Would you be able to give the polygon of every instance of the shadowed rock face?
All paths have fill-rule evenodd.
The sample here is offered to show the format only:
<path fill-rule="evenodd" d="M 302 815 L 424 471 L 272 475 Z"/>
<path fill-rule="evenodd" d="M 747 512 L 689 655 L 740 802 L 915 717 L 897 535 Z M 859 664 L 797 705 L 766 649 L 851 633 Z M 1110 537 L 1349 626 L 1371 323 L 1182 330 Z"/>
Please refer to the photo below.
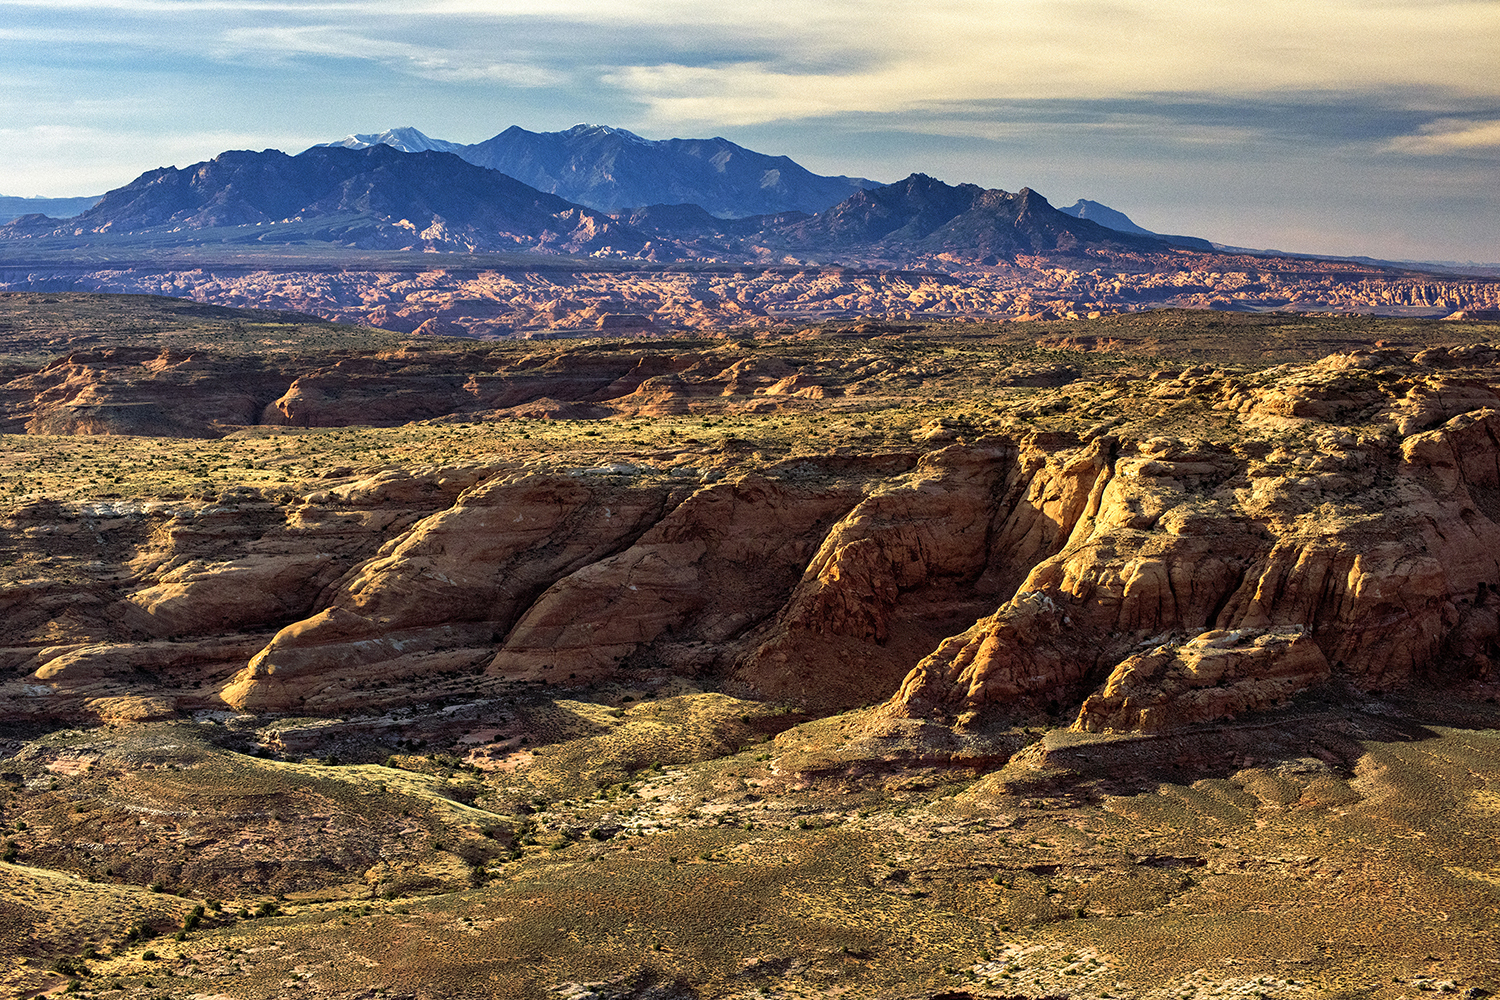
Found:
<path fill-rule="evenodd" d="M 513 126 L 491 139 L 455 150 L 464 159 L 517 178 L 534 187 L 603 211 L 662 204 L 676 206 L 686 203 L 717 216 L 734 218 L 783 211 L 817 212 L 847 198 L 852 192 L 877 183 L 857 178 L 816 176 L 787 157 L 762 155 L 721 138 L 645 140 L 626 131 L 602 126 L 580 125 L 559 133 L 535 133 Z"/>
<path fill-rule="evenodd" d="M 519 246 L 575 252 L 602 238 L 619 248 L 640 249 L 642 237 L 600 214 L 444 152 L 402 153 L 380 144 L 364 150 L 315 147 L 293 157 L 277 151 L 229 151 L 186 168 L 167 167 L 149 171 L 125 186 L 109 192 L 87 211 L 70 220 L 34 219 L 3 228 L 6 236 L 29 238 L 46 235 L 80 238 L 99 233 L 175 232 L 248 226 L 267 227 L 244 238 L 263 244 L 297 242 L 309 237 L 369 248 L 440 247 L 463 250 L 512 250 Z"/>
<path fill-rule="evenodd" d="M 711 677 L 735 692 L 829 709 L 889 700 L 880 717 L 970 726 L 989 719 L 1076 715 L 1076 729 L 1161 731 L 1261 710 L 1331 680 L 1370 689 L 1492 676 L 1500 649 L 1500 522 L 1500 410 L 1486 378 L 1445 376 L 1463 352 L 1366 352 L 1251 376 L 1193 371 L 1148 386 L 1155 398 L 1199 398 L 1242 422 L 1243 436 L 1228 445 L 1181 437 L 1129 439 L 1103 432 L 1004 434 L 944 445 L 939 428 L 919 456 L 808 460 L 758 472 L 739 470 L 706 482 L 648 475 L 627 466 L 544 473 L 494 467 L 382 474 L 323 492 L 293 508 L 183 509 L 167 520 L 124 517 L 116 557 L 125 591 L 8 592 L 4 599 L 18 628 L 56 601 L 96 607 L 91 642 L 45 648 L 14 646 L 4 655 L 30 677 L 6 699 L 9 716 L 98 714 L 149 661 L 153 686 L 176 689 L 180 705 L 320 714 L 400 701 L 439 677 L 582 684 L 637 675 Z M 186 639 L 171 657 L 130 651 L 146 636 Z M 657 379 L 649 365 L 607 391 Z"/>

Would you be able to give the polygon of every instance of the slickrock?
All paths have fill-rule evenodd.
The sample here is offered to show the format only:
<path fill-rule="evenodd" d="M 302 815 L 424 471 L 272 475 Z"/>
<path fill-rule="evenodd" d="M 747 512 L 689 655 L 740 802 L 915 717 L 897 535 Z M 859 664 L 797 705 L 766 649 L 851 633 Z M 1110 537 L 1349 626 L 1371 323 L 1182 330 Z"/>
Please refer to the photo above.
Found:
<path fill-rule="evenodd" d="M 18 690 L 5 691 L 8 717 L 24 719 L 96 718 L 102 721 L 141 721 L 170 717 L 180 711 L 221 708 L 215 683 L 239 665 L 264 641 L 260 636 L 236 636 L 223 639 L 181 643 L 162 642 L 102 643 L 30 651 L 29 660 L 38 664 Z M 177 690 L 163 694 L 161 688 Z"/>
<path fill-rule="evenodd" d="M 75 510 L 57 504 L 17 508 L 4 544 L 99 569 L 25 582 L 0 594 L 6 620 L 7 703 L 16 715 L 84 713 L 83 699 L 142 694 L 194 706 L 210 698 L 239 710 L 331 714 L 409 697 L 408 684 L 591 683 L 672 674 L 712 680 L 733 692 L 829 709 L 889 700 L 878 717 L 972 728 L 991 720 L 1075 718 L 1082 729 L 1167 730 L 1261 710 L 1328 681 L 1368 689 L 1493 677 L 1500 643 L 1500 417 L 1488 347 L 1407 352 L 1376 348 L 1257 372 L 1199 368 L 1075 382 L 1083 412 L 1068 431 L 1026 429 L 1023 415 L 983 424 L 948 417 L 915 424 L 910 453 L 811 455 L 769 464 L 723 439 L 714 473 L 661 464 L 459 466 L 343 476 L 289 504 L 259 499 Z M 718 398 L 731 389 L 762 393 L 790 376 L 779 363 L 726 350 L 610 359 L 575 384 L 605 402 L 675 379 L 672 398 Z M 1191 417 L 1170 435 L 1122 432 L 1130 406 Z M 147 691 L 126 692 L 119 678 L 138 650 L 158 666 Z M 863 379 L 877 363 L 855 355 L 845 369 Z M 1123 414 L 1082 431 L 1106 405 Z M 494 402 L 512 391 L 495 382 L 479 394 Z"/>
<path fill-rule="evenodd" d="M 562 577 L 623 549 L 659 520 L 676 498 L 670 487 L 631 488 L 612 484 L 609 476 L 512 476 L 502 474 L 461 495 L 454 506 L 425 518 L 339 582 L 327 608 L 310 619 L 286 627 L 231 683 L 223 695 L 236 708 L 260 710 L 290 707 L 312 699 L 348 695 L 377 681 L 425 670 L 440 671 L 479 663 L 541 592 Z"/>
<path fill-rule="evenodd" d="M 834 704 L 861 704 L 879 689 L 892 686 L 913 660 L 976 613 L 974 585 L 986 568 L 995 498 L 1014 457 L 1013 449 L 1000 442 L 986 447 L 951 446 L 925 458 L 909 478 L 877 490 L 834 525 L 811 560 L 765 640 L 738 664 L 734 676 L 756 694 Z"/>
<path fill-rule="evenodd" d="M 1454 418 L 1438 429 L 1409 437 L 1394 456 L 1375 440 L 1361 447 L 1326 430 L 1320 478 L 1304 476 L 1300 456 L 1272 452 L 1263 463 L 1181 441 L 1149 441 L 1124 447 L 1094 510 L 1079 517 L 1063 550 L 1035 564 L 1015 598 L 916 665 L 892 703 L 894 713 L 973 720 L 979 712 L 1046 706 L 1054 713 L 1102 683 L 1103 691 L 1087 700 L 1079 725 L 1171 727 L 1269 704 L 1325 678 L 1320 656 L 1335 676 L 1372 689 L 1437 673 L 1452 678 L 1488 676 L 1499 637 L 1487 599 L 1500 575 L 1500 526 L 1491 518 L 1500 462 L 1500 413 L 1483 410 Z M 1165 634 L 1215 636 L 1225 632 L 1306 638 L 1256 641 L 1252 653 L 1212 654 L 1240 665 L 1204 667 L 1198 649 L 1210 640 L 1192 640 L 1182 661 L 1141 656 L 1132 650 Z M 1228 677 L 1227 690 L 1197 694 L 1185 674 Z"/>
<path fill-rule="evenodd" d="M 337 710 L 361 703 L 374 704 L 368 697 L 354 694 L 420 673 L 431 676 L 471 665 L 476 651 L 463 644 L 468 637 L 455 628 L 427 627 L 418 631 L 382 628 L 378 622 L 335 606 L 280 630 L 219 692 L 224 702 L 241 711 Z"/>
<path fill-rule="evenodd" d="M 511 630 L 488 672 L 509 678 L 592 679 L 640 654 L 693 675 L 716 667 L 735 640 L 776 612 L 829 525 L 857 499 L 845 491 L 789 488 L 754 475 L 704 487 L 680 504 L 625 551 L 576 570 L 549 588 Z"/>
<path fill-rule="evenodd" d="M 308 610 L 320 592 L 338 573 L 340 566 L 330 553 L 318 552 L 306 554 L 254 556 L 221 562 L 191 560 L 162 574 L 154 585 L 135 591 L 126 600 L 142 612 L 133 619 L 144 629 L 158 635 L 202 634 L 234 630 L 292 618 Z"/>
<path fill-rule="evenodd" d="M 1225 718 L 1281 704 L 1292 695 L 1328 679 L 1330 668 L 1320 648 L 1299 627 L 1207 631 L 1180 644 L 1168 644 L 1128 658 L 1115 666 L 1103 688 L 1086 699 L 1072 728 L 1078 732 L 1157 731 Z"/>

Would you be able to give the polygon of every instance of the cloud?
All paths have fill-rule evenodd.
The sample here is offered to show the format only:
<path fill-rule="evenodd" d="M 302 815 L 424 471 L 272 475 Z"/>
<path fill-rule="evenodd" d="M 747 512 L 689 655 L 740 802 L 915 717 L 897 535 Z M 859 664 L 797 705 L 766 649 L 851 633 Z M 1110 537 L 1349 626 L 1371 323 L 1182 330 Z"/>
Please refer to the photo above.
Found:
<path fill-rule="evenodd" d="M 1427 156 L 1437 156 L 1500 152 L 1500 120 L 1475 121 L 1452 118 L 1442 118 L 1424 125 L 1415 134 L 1399 136 L 1390 141 L 1387 148 L 1394 152 Z"/>
<path fill-rule="evenodd" d="M 1263 205 L 1285 205 L 1278 228 L 1306 215 L 1329 229 L 1368 233 L 1373 219 L 1394 212 L 1391 192 L 1439 192 L 1445 200 L 1430 207 L 1431 246 L 1492 247 L 1500 197 L 1492 193 L 1493 157 L 1500 144 L 1500 0 L 1245 0 L 1227 5 L 1188 0 L 832 0 L 652 0 L 0 0 L 0 136 L 16 154 L 0 164 L 0 191 L 95 193 L 160 163 L 201 161 L 228 147 L 276 146 L 291 151 L 345 134 L 409 123 L 438 138 L 477 142 L 512 124 L 548 131 L 583 119 L 621 125 L 648 136 L 722 134 L 746 145 L 788 155 L 823 172 L 894 178 L 918 169 L 945 178 L 1098 198 L 1161 211 L 1159 226 L 1203 220 L 1203 232 L 1237 241 L 1286 242 L 1234 219 L 1272 222 Z M 1416 218 L 1393 216 L 1387 253 L 1419 229 Z M 1189 201 L 1221 215 L 1181 214 Z M 1378 191 L 1382 196 L 1354 203 L 1347 192 Z"/>
<path fill-rule="evenodd" d="M 1410 89 L 1468 96 L 1500 96 L 1500 78 L 1491 64 L 1500 44 L 1500 4 L 1489 2 L 1376 3 L 1336 0 L 1314 6 L 1290 0 L 1257 0 L 1229 5 L 1208 5 L 1180 0 L 1089 2 L 933 0 L 918 12 L 906 5 L 859 3 L 844 5 L 845 16 L 810 17 L 800 31 L 785 31 L 781 5 L 753 4 L 744 8 L 743 39 L 778 36 L 784 45 L 775 56 L 715 64 L 682 60 L 625 63 L 602 78 L 645 102 L 653 122 L 676 124 L 784 120 L 826 113 L 903 110 L 934 102 L 1190 93 L 1248 96 L 1311 91 L 1346 93 Z"/>
<path fill-rule="evenodd" d="M 495 61 L 437 46 L 424 46 L 357 33 L 335 25 L 230 28 L 222 33 L 217 50 L 222 59 L 240 59 L 252 53 L 258 58 L 283 59 L 300 56 L 368 60 L 384 63 L 404 72 L 438 81 L 461 82 L 487 81 L 518 87 L 553 87 L 566 79 L 566 75 L 541 66 L 518 62 Z"/>
<path fill-rule="evenodd" d="M 135 20 L 153 27 L 163 49 L 187 54 L 200 42 L 222 59 L 236 42 L 268 55 L 376 59 L 394 71 L 428 79 L 494 82 L 523 87 L 557 85 L 565 76 L 595 80 L 644 105 L 652 123 L 782 121 L 828 113 L 902 109 L 938 101 L 1098 97 L 1183 92 L 1248 95 L 1307 90 L 1346 92 L 1415 88 L 1457 95 L 1500 97 L 1493 53 L 1500 50 L 1500 4 L 1492 0 L 1245 0 L 1232 4 L 1204 4 L 1197 0 L 930 0 L 920 8 L 894 0 L 748 0 L 734 5 L 668 0 L 636 5 L 607 0 L 326 0 L 0 0 L 0 6 L 38 18 Z"/>

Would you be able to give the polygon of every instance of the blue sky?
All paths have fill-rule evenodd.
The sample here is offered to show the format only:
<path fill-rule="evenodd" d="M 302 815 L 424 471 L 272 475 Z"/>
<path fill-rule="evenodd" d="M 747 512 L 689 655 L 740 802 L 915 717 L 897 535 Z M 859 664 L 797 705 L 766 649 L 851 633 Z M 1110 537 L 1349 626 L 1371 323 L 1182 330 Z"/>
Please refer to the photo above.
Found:
<path fill-rule="evenodd" d="M 860 0 L 737 3 L 429 0 L 0 0 L 0 194 L 64 196 L 100 193 L 158 165 L 186 165 L 230 148 L 299 150 L 347 134 L 410 124 L 435 137 L 474 143 L 513 125 L 553 131 L 583 121 L 623 126 L 651 138 L 721 135 L 766 153 L 786 153 L 813 170 L 894 180 L 914 171 L 1011 190 L 1029 186 L 1062 205 L 1084 196 L 1117 207 L 1146 227 L 1248 246 L 1413 259 L 1500 261 L 1500 0 L 1252 0 L 1220 5 L 1180 0 L 929 0 L 921 5 Z"/>

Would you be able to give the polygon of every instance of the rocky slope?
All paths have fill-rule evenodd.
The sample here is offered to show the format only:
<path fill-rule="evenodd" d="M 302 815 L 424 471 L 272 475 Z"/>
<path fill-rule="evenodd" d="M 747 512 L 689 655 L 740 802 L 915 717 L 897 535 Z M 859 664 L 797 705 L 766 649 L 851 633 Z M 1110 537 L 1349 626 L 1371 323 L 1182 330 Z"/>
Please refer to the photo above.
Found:
<path fill-rule="evenodd" d="M 413 128 L 392 129 L 378 134 L 352 135 L 330 145 L 359 149 L 382 143 L 411 153 L 429 149 L 451 152 L 476 165 L 500 171 L 531 186 L 600 211 L 611 212 L 651 205 L 698 206 L 714 217 L 735 219 L 776 212 L 816 213 L 878 183 L 860 178 L 817 176 L 785 156 L 771 156 L 750 150 L 722 138 L 649 140 L 625 130 L 601 125 L 581 124 L 560 132 L 535 133 L 513 125 L 488 140 L 469 145 L 431 139 Z"/>
<path fill-rule="evenodd" d="M 639 250 L 645 240 L 607 217 L 441 151 L 403 154 L 383 144 L 362 150 L 316 147 L 294 157 L 275 151 L 232 151 L 182 169 L 170 167 L 149 171 L 126 186 L 110 191 L 91 208 L 66 222 L 33 215 L 3 228 L 4 236 L 28 240 L 47 238 L 82 241 L 125 234 L 154 235 L 175 244 L 191 243 L 196 232 L 227 230 L 231 241 L 264 246 L 317 240 L 352 247 L 402 249 L 587 251 L 606 243 L 619 249 Z"/>
<path fill-rule="evenodd" d="M 1484 995 L 1493 985 L 1500 732 L 1500 358 L 1486 324 L 1173 312 L 1038 325 L 829 324 L 782 337 L 641 341 L 451 343 L 167 300 L 51 295 L 0 297 L 9 429 L 0 480 L 0 994 L 298 996 L 719 998 L 864 995 L 923 1000 L 958 997 Z"/>
<path fill-rule="evenodd" d="M 653 461 L 550 470 L 506 463 L 347 479 L 286 507 L 247 495 L 229 506 L 21 504 L 9 516 L 11 546 L 97 546 L 100 560 L 75 583 L 41 579 L 7 590 L 8 713 L 13 719 L 225 705 L 240 710 L 333 714 L 398 701 L 441 677 L 583 685 L 649 672 L 718 680 L 743 694 L 829 708 L 890 699 L 885 718 L 923 718 L 962 728 L 1064 714 L 1081 730 L 1156 730 L 1233 717 L 1329 682 L 1369 689 L 1489 679 L 1500 651 L 1500 620 L 1490 596 L 1500 584 L 1500 403 L 1491 348 L 1363 351 L 1255 373 L 1203 368 L 1073 382 L 1066 390 L 1075 419 L 1122 407 L 1189 407 L 1207 433 L 1141 437 L 1109 428 L 1029 430 L 1013 415 L 985 429 L 926 428 L 916 450 L 759 465 L 726 451 L 713 470 L 679 480 Z M 41 628 L 65 605 L 73 624 L 64 643 Z M 768 391 L 774 372 L 719 393 Z M 654 376 L 638 373 L 608 391 L 642 390 Z M 287 396 L 267 412 L 289 420 L 298 411 Z M 158 679 L 145 690 L 134 680 L 147 663 Z"/>

